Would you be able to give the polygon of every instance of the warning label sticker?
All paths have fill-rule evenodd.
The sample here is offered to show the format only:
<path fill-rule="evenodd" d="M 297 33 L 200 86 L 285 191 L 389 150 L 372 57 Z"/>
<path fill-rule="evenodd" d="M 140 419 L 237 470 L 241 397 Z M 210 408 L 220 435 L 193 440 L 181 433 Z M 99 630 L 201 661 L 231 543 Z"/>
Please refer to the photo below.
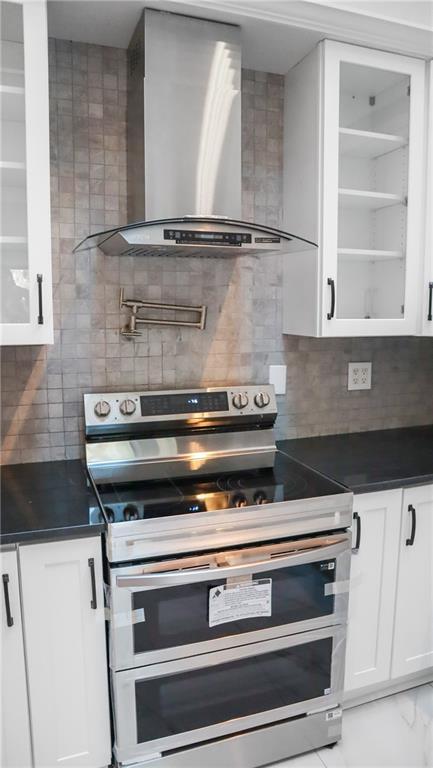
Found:
<path fill-rule="evenodd" d="M 209 627 L 249 618 L 272 616 L 272 579 L 263 579 L 255 581 L 232 583 L 211 588 L 209 592 Z"/>

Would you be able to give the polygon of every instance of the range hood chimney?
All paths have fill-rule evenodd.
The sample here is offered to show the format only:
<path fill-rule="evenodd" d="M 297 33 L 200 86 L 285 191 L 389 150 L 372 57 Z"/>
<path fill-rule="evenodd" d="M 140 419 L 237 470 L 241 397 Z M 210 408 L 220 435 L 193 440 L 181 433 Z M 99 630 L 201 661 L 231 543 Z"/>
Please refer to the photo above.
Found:
<path fill-rule="evenodd" d="M 106 253 L 116 255 L 210 255 L 227 256 L 256 252 L 301 250 L 315 245 L 273 228 L 241 221 L 241 62 L 240 27 L 145 8 L 128 47 L 127 168 L 128 218 L 130 225 L 87 237 L 75 250 L 98 246 Z"/>
<path fill-rule="evenodd" d="M 128 51 L 128 217 L 129 221 L 154 220 L 191 215 L 217 215 L 241 219 L 241 63 L 240 28 L 170 13 L 145 9 L 133 36 Z"/>

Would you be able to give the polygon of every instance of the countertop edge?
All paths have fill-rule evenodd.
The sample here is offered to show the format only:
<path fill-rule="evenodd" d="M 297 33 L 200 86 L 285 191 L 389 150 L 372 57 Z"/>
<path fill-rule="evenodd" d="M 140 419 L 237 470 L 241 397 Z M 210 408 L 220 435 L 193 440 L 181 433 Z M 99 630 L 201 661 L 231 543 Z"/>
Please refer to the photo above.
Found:
<path fill-rule="evenodd" d="M 94 524 L 90 525 L 72 526 L 56 529 L 57 528 L 44 529 L 21 532 L 15 532 L 4 534 L 0 534 L 0 547 L 15 544 L 24 544 L 65 539 L 81 538 L 100 535 L 105 529 L 104 524 L 99 525 Z"/>
<path fill-rule="evenodd" d="M 375 483 L 369 483 L 358 485 L 354 484 L 351 488 L 354 494 L 360 494 L 372 492 L 377 492 L 424 485 L 433 484 L 433 474 L 429 475 L 413 476 L 412 477 L 386 481 L 379 481 Z"/>

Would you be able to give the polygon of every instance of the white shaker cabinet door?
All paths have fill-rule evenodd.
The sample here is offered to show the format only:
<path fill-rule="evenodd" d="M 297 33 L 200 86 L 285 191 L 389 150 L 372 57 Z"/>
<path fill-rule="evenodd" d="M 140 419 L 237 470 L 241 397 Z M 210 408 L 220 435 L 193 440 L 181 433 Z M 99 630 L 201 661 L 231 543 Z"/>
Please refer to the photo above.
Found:
<path fill-rule="evenodd" d="M 35 768 L 53 768 L 57 766 L 79 768 L 101 768 L 109 764 L 111 759 L 106 648 L 100 537 L 94 537 L 24 546 L 20 548 L 24 629 L 28 663 L 29 698 L 30 702 Z"/>
<path fill-rule="evenodd" d="M 32 764 L 30 732 L 25 663 L 22 629 L 18 568 L 16 550 L 0 552 L 2 602 L 1 613 L 1 736 L 0 763 L 3 768 L 30 768 Z"/>
<path fill-rule="evenodd" d="M 397 573 L 402 494 L 401 489 L 355 495 L 352 532 L 353 538 L 353 550 L 351 568 L 347 650 L 346 659 L 345 690 L 350 691 L 379 683 L 390 679 L 395 594 Z"/>
<path fill-rule="evenodd" d="M 394 644 L 392 666 L 392 677 L 395 678 L 433 668 L 433 484 L 406 489 L 403 494 L 403 508 L 400 541 L 400 551 L 395 624 Z"/>

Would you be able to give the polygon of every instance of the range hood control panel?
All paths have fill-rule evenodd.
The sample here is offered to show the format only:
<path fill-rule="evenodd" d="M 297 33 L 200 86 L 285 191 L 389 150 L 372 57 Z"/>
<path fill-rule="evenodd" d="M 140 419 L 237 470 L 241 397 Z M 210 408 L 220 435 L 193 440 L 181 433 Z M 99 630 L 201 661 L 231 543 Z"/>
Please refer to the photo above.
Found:
<path fill-rule="evenodd" d="M 251 244 L 252 238 L 250 233 L 240 232 L 233 232 L 197 230 L 171 229 L 164 229 L 163 233 L 164 239 L 174 241 L 178 244 L 199 244 L 216 245 L 242 246 L 242 243 Z"/>

